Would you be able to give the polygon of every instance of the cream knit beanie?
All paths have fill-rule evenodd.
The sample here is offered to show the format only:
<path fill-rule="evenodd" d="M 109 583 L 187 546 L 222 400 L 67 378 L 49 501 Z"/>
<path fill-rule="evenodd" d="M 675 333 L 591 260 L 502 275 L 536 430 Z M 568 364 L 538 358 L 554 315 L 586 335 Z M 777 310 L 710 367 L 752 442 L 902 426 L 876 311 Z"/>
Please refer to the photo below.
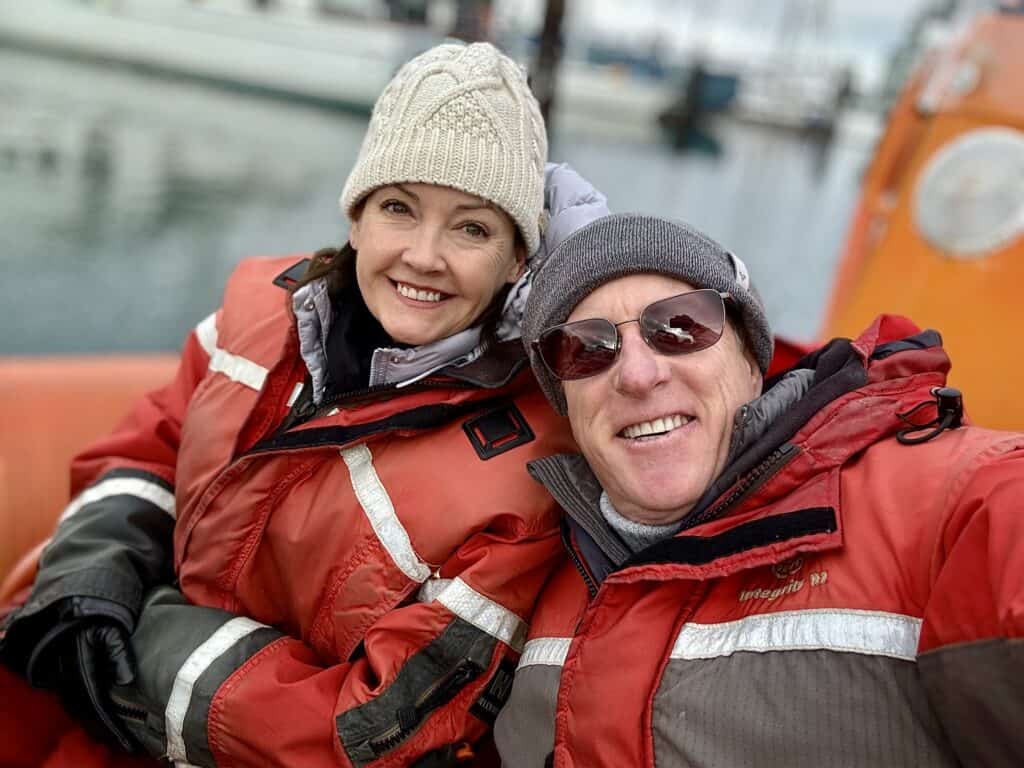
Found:
<path fill-rule="evenodd" d="M 378 97 L 358 158 L 346 182 L 340 201 L 343 212 L 351 219 L 358 203 L 376 188 L 393 183 L 428 183 L 451 187 L 486 199 L 508 213 L 517 225 L 532 256 L 539 246 L 547 140 L 542 116 L 521 68 L 489 43 L 441 44 L 407 62 Z"/>

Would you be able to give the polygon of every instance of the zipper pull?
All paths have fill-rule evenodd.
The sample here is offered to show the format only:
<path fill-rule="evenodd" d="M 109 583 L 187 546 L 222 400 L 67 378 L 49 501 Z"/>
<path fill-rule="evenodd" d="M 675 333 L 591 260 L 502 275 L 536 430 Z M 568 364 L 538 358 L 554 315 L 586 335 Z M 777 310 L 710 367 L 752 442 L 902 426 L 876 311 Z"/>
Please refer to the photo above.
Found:
<path fill-rule="evenodd" d="M 311 418 L 315 413 L 317 407 L 312 397 L 312 384 L 307 380 L 284 420 L 274 433 L 275 437 Z"/>

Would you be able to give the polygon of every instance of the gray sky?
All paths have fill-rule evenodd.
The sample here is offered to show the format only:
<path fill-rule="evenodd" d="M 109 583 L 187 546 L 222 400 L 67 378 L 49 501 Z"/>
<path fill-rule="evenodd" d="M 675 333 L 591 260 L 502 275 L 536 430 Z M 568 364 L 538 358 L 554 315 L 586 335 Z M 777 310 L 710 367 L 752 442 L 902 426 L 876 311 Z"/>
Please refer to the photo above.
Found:
<path fill-rule="evenodd" d="M 929 0 L 567 0 L 567 26 L 569 34 L 600 37 L 608 42 L 626 45 L 642 45 L 656 38 L 667 51 L 677 53 L 699 42 L 703 46 L 753 55 L 776 48 L 781 44 L 842 59 L 852 64 L 860 77 L 872 83 L 883 74 L 887 53 L 902 39 L 909 21 Z M 498 0 L 498 17 L 530 27 L 539 19 L 545 0 Z M 790 21 L 784 37 L 783 22 L 788 12 Z M 815 12 L 820 23 L 814 24 Z"/>

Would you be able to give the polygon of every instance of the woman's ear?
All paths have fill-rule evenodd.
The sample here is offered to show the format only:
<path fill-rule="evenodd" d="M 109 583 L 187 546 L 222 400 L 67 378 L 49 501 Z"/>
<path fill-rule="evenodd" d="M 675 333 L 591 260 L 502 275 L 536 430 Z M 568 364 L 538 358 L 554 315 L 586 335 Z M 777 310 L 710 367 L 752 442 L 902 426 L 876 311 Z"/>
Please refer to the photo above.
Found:
<path fill-rule="evenodd" d="M 526 251 L 525 244 L 517 242 L 514 248 L 514 260 L 510 268 L 508 276 L 505 282 L 513 284 L 519 280 L 525 272 L 526 268 Z"/>
<path fill-rule="evenodd" d="M 348 241 L 353 250 L 358 251 L 359 249 L 358 242 L 361 235 L 360 221 L 366 202 L 365 198 L 353 207 L 351 214 L 351 223 L 349 233 Z"/>
<path fill-rule="evenodd" d="M 358 243 L 360 235 L 359 218 L 354 218 L 351 224 L 349 232 L 348 241 L 353 250 L 359 252 L 359 247 Z"/>

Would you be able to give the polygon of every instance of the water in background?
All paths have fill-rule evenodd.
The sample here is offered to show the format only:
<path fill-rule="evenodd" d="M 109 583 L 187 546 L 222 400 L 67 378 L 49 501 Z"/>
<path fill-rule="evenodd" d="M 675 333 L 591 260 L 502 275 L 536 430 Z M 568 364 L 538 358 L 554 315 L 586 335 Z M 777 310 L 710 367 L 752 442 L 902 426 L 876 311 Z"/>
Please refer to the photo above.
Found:
<path fill-rule="evenodd" d="M 0 329 L 0 355 L 153 351 L 177 350 L 187 330 L 218 306 L 221 288 L 233 264 L 245 256 L 295 253 L 341 242 L 347 227 L 336 205 L 341 186 L 356 157 L 366 122 L 361 118 L 150 76 L 0 49 Z M 553 131 L 551 158 L 571 163 L 607 194 L 612 208 L 677 216 L 708 232 L 747 261 L 778 332 L 801 340 L 816 337 L 862 170 L 872 147 L 869 139 L 838 140 L 826 148 L 795 134 L 722 121 L 712 127 L 721 152 L 678 154 L 663 144 L 615 141 Z"/>

